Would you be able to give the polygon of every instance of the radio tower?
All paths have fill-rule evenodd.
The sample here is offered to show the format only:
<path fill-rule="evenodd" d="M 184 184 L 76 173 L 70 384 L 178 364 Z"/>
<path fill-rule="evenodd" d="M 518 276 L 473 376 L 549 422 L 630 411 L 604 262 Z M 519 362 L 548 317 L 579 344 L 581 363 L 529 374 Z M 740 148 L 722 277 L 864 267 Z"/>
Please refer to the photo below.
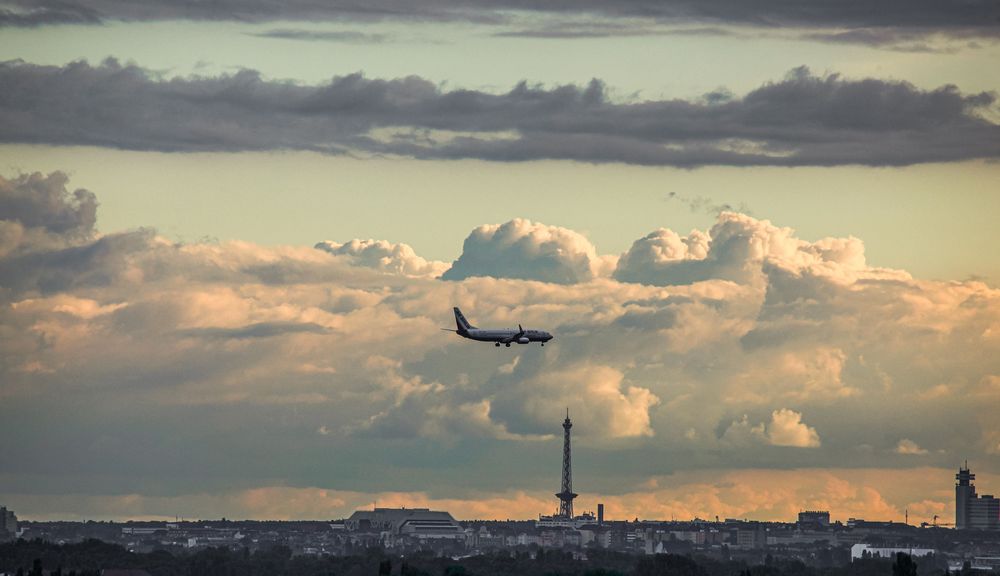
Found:
<path fill-rule="evenodd" d="M 572 492 L 572 478 L 571 451 L 570 430 L 572 427 L 572 423 L 569 417 L 569 411 L 567 407 L 566 418 L 562 425 L 564 429 L 564 441 L 562 470 L 561 493 L 554 494 L 560 499 L 560 504 L 559 515 L 569 519 L 573 519 L 573 501 L 578 495 Z"/>

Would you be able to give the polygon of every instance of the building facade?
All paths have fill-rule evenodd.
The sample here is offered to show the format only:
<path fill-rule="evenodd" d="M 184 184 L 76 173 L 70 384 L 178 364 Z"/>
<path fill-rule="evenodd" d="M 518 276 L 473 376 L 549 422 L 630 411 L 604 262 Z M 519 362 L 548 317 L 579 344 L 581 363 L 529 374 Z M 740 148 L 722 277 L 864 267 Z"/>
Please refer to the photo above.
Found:
<path fill-rule="evenodd" d="M 348 532 L 367 532 L 384 533 L 395 538 L 407 538 L 419 540 L 441 539 L 464 540 L 465 536 L 464 530 L 447 511 L 434 511 L 424 508 L 375 508 L 374 510 L 357 511 L 343 523 Z"/>
<path fill-rule="evenodd" d="M 17 538 L 18 528 L 17 518 L 13 511 L 9 510 L 5 507 L 0 507 L 0 541 L 3 541 Z"/>
<path fill-rule="evenodd" d="M 978 496 L 974 484 L 975 476 L 966 465 L 960 468 L 956 476 L 956 500 L 955 525 L 957 529 L 963 529 L 996 530 L 1000 529 L 1000 499 L 988 494 Z"/>

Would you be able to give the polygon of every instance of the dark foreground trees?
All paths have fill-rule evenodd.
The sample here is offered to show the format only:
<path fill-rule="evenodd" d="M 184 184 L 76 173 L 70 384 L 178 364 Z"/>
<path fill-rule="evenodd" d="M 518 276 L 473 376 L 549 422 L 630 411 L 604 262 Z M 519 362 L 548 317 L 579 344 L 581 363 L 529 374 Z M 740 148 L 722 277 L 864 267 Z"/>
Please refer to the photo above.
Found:
<path fill-rule="evenodd" d="M 508 576 L 822 576 L 936 576 L 943 573 L 929 561 L 915 561 L 904 553 L 893 559 L 864 559 L 841 566 L 813 567 L 793 559 L 768 559 L 761 565 L 676 554 L 640 556 L 605 550 L 589 550 L 587 560 L 574 559 L 571 553 L 555 550 L 541 551 L 533 557 L 526 553 L 502 553 L 455 559 L 423 553 L 402 557 L 376 549 L 364 550 L 355 555 L 330 557 L 294 556 L 289 548 L 282 546 L 256 551 L 209 548 L 190 553 L 178 554 L 162 551 L 143 554 L 130 553 L 120 546 L 95 540 L 74 544 L 58 545 L 38 540 L 22 541 L 0 544 L 0 573 L 28 576 L 99 576 L 101 569 L 142 569 L 154 576 Z"/>

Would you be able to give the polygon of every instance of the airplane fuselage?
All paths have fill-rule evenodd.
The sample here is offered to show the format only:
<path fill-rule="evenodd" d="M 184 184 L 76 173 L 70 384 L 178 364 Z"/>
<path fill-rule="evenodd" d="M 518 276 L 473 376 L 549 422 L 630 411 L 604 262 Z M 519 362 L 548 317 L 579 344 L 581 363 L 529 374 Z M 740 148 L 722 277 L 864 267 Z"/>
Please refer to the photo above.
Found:
<path fill-rule="evenodd" d="M 493 342 L 497 346 L 504 345 L 509 348 L 511 344 L 527 344 L 538 341 L 542 346 L 553 338 L 552 334 L 543 330 L 525 330 L 520 326 L 516 329 L 498 329 L 478 328 L 470 324 L 459 309 L 455 306 L 454 311 L 457 329 L 452 330 L 467 339 L 486 342 Z"/>
<path fill-rule="evenodd" d="M 533 342 L 547 342 L 554 337 L 547 332 L 538 330 L 524 330 L 522 335 L 518 329 L 481 329 L 477 328 L 457 332 L 462 336 L 469 339 L 480 341 L 502 343 L 512 343 L 527 344 Z"/>

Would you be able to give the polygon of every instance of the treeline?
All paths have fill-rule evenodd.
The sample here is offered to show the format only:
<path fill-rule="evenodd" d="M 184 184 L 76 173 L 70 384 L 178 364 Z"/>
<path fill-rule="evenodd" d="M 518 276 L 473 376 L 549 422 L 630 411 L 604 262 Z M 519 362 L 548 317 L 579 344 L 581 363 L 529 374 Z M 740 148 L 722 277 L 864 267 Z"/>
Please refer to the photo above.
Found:
<path fill-rule="evenodd" d="M 941 576 L 946 573 L 929 558 L 914 562 L 909 556 L 901 555 L 895 559 L 863 559 L 838 567 L 811 567 L 797 560 L 767 559 L 764 564 L 752 566 L 740 561 L 723 561 L 710 558 L 668 554 L 641 556 L 606 550 L 589 550 L 587 560 L 575 560 L 569 552 L 540 550 L 533 559 L 528 553 L 473 556 L 456 560 L 427 553 L 419 553 L 402 558 L 374 549 L 358 555 L 317 557 L 311 556 L 293 556 L 289 548 L 281 546 L 254 552 L 248 550 L 234 551 L 224 548 L 207 548 L 189 554 L 175 555 L 168 552 L 132 553 L 118 545 L 92 540 L 74 544 L 59 545 L 38 540 L 20 541 L 0 545 L 0 574 L 27 576 L 99 576 L 102 569 L 142 569 L 154 576 L 504 576 L 512 575 L 525 576 Z"/>

